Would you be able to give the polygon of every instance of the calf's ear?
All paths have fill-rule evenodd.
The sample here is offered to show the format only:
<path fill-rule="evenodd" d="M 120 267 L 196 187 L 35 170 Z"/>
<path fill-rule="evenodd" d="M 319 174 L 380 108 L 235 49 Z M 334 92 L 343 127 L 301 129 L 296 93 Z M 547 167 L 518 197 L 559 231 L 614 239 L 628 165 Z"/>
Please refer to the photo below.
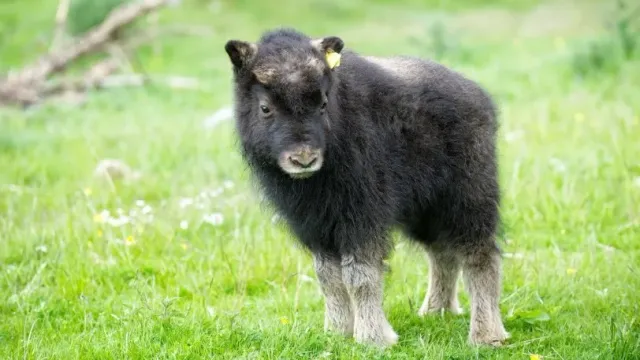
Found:
<path fill-rule="evenodd" d="M 229 40 L 225 45 L 225 50 L 229 57 L 232 64 L 237 68 L 242 68 L 256 55 L 257 51 L 257 47 L 255 44 L 243 41 L 237 40 Z"/>
<path fill-rule="evenodd" d="M 341 52 L 344 46 L 344 42 L 341 38 L 334 36 L 329 36 L 324 38 L 316 39 L 312 40 L 311 42 L 314 47 L 318 49 L 321 53 L 325 53 L 329 51 L 337 53 Z"/>

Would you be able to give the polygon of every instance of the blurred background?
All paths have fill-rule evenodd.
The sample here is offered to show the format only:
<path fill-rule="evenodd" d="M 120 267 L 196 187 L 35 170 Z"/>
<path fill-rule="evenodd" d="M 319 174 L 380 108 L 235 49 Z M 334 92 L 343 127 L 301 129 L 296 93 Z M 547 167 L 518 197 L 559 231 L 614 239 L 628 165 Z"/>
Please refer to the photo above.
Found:
<path fill-rule="evenodd" d="M 640 5 L 634 0 L 519 0 L 352 0 L 259 1 L 243 0 L 144 0 L 2 0 L 0 8 L 0 358 L 354 358 L 481 358 L 636 359 L 640 351 L 638 312 L 640 236 Z M 223 44 L 230 39 L 256 41 L 263 31 L 281 26 L 294 27 L 314 37 L 340 35 L 348 49 L 367 55 L 413 55 L 440 61 L 481 84 L 493 95 L 500 110 L 500 173 L 503 192 L 501 241 L 505 250 L 503 312 L 513 344 L 498 351 L 466 348 L 468 316 L 420 319 L 415 315 L 426 290 L 428 265 L 424 255 L 399 235 L 386 285 L 385 308 L 402 341 L 391 353 L 361 348 L 347 340 L 322 333 L 323 305 L 310 260 L 255 189 L 239 154 L 232 120 L 231 67 Z M 465 291 L 459 290 L 463 306 L 469 305 Z"/>

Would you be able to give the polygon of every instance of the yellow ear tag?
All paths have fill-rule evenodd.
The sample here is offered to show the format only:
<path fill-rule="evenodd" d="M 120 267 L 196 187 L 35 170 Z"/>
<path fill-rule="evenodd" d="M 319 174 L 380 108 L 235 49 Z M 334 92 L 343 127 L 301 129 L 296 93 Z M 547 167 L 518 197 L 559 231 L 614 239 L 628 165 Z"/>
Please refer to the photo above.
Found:
<path fill-rule="evenodd" d="M 341 55 L 329 49 L 326 53 L 326 59 L 328 64 L 331 69 L 340 65 L 340 59 Z"/>

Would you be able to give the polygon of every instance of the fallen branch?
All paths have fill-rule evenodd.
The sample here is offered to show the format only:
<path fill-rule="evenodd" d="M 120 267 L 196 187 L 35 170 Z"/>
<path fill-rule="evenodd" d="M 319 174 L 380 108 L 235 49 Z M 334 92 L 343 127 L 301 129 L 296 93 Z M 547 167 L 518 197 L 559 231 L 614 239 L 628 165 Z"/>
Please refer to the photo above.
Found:
<path fill-rule="evenodd" d="M 55 50 L 18 72 L 11 73 L 4 79 L 0 80 L 0 103 L 29 105 L 39 101 L 46 86 L 46 81 L 49 76 L 64 69 L 68 64 L 84 55 L 102 47 L 111 40 L 113 34 L 118 30 L 136 19 L 172 2 L 171 0 L 142 0 L 138 2 L 123 5 L 113 10 L 102 23 L 91 30 L 69 47 L 63 50 Z"/>
<path fill-rule="evenodd" d="M 197 79 L 178 75 L 162 76 L 154 76 L 152 80 L 147 74 L 129 74 L 113 75 L 128 62 L 128 53 L 145 44 L 159 37 L 167 35 L 194 34 L 202 35 L 206 29 L 187 27 L 172 27 L 145 32 L 126 41 L 122 45 L 110 44 L 111 49 L 109 58 L 96 64 L 80 78 L 66 79 L 53 84 L 48 84 L 42 92 L 46 96 L 67 92 L 80 92 L 98 88 L 104 88 L 128 86 L 141 86 L 148 82 L 161 83 L 173 89 L 187 89 L 198 90 L 204 88 Z"/>
<path fill-rule="evenodd" d="M 82 76 L 82 78 L 69 81 L 68 79 L 54 84 L 49 84 L 42 90 L 42 94 L 46 96 L 67 92 L 79 92 L 101 87 L 102 81 L 110 75 L 117 71 L 121 65 L 121 60 L 115 57 L 111 57 L 96 64 Z"/>
<path fill-rule="evenodd" d="M 45 92 L 48 95 L 73 92 L 83 92 L 94 89 L 143 86 L 147 83 L 161 84 L 172 89 L 181 90 L 201 90 L 205 87 L 195 78 L 176 75 L 157 75 L 153 76 L 134 74 L 126 74 L 112 75 L 119 67 L 109 61 L 105 61 L 86 73 L 84 77 L 68 81 L 62 82 L 49 87 Z"/>

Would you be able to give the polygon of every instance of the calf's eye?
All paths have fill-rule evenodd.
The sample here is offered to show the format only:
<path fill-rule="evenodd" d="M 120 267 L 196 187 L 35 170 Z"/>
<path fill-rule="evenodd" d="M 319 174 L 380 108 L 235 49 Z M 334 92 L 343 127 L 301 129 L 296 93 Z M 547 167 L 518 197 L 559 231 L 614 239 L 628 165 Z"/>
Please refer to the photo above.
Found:
<path fill-rule="evenodd" d="M 271 109 L 268 107 L 264 105 L 261 105 L 260 108 L 263 114 L 266 114 L 264 115 L 271 113 Z"/>

